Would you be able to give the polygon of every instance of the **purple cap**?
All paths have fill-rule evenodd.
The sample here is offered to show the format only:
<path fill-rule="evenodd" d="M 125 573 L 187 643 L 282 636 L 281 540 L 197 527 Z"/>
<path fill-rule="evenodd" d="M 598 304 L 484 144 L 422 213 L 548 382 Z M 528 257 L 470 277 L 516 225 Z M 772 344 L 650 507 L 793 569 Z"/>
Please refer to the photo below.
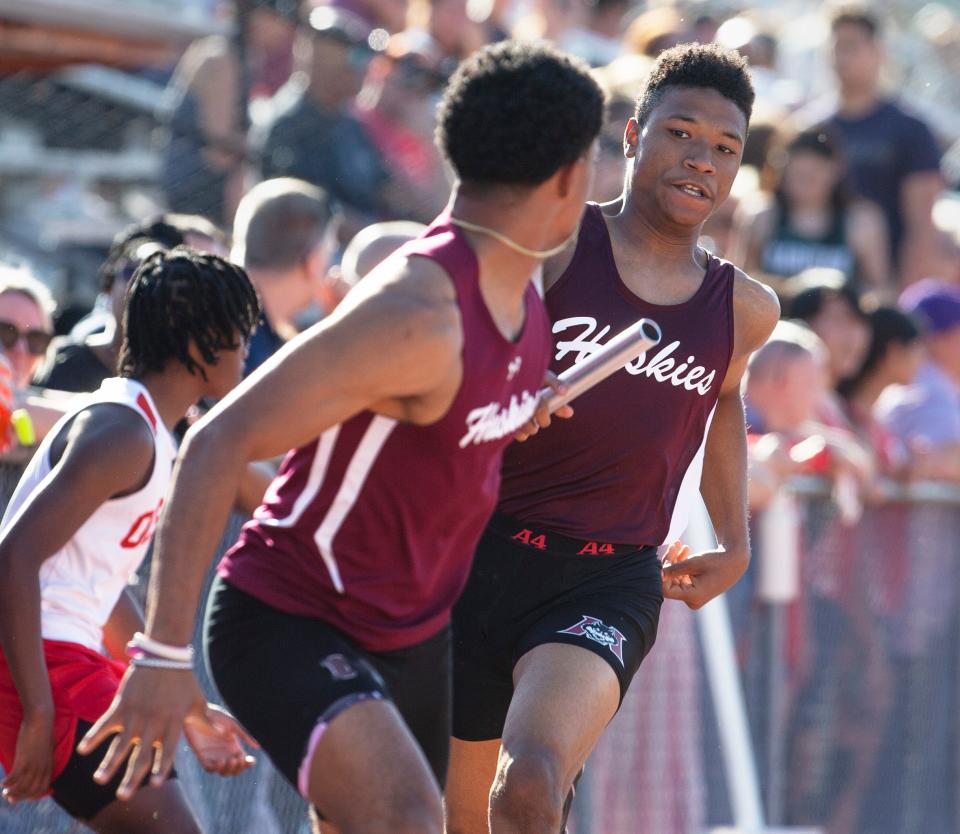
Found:
<path fill-rule="evenodd" d="M 907 312 L 915 315 L 923 322 L 928 332 L 939 333 L 960 326 L 960 287 L 934 279 L 926 279 L 910 286 L 904 290 L 899 299 L 900 306 Z"/>

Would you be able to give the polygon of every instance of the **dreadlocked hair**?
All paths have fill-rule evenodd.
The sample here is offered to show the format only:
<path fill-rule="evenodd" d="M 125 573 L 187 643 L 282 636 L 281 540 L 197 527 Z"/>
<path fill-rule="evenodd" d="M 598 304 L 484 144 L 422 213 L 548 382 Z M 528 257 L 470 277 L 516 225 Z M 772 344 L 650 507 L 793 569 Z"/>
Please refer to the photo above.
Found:
<path fill-rule="evenodd" d="M 125 334 L 118 362 L 119 376 L 137 378 L 147 373 L 162 371 L 170 360 L 179 361 L 192 373 L 198 373 L 206 379 L 205 370 L 191 355 L 191 344 L 206 365 L 215 364 L 220 351 L 237 349 L 256 327 L 260 311 L 259 299 L 244 269 L 219 257 L 180 246 L 168 252 L 157 252 L 142 262 L 129 283 L 123 320 Z"/>

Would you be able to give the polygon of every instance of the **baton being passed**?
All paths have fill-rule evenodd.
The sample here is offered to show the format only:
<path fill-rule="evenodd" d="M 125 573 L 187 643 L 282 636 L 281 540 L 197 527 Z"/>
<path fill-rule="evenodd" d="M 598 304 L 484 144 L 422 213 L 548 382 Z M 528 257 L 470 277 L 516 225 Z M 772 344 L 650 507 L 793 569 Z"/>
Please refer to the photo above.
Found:
<path fill-rule="evenodd" d="M 583 361 L 576 364 L 559 375 L 558 379 L 567 389 L 562 395 L 547 387 L 542 389 L 540 395 L 548 407 L 549 413 L 553 413 L 558 409 L 620 369 L 626 364 L 657 345 L 662 337 L 661 329 L 654 320 L 643 318 L 626 328 L 611 339 L 606 344 Z"/>

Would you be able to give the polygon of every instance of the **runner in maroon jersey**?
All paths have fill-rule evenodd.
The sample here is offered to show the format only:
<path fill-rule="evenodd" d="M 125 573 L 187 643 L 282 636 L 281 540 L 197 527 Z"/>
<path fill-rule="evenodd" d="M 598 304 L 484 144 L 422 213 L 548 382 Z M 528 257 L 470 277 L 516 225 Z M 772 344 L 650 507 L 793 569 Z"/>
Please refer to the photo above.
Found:
<path fill-rule="evenodd" d="M 594 141 L 602 121 L 602 94 L 585 68 L 546 46 L 506 42 L 481 51 L 458 69 L 440 107 L 438 141 L 460 180 L 447 209 L 421 238 L 405 246 L 363 280 L 328 319 L 287 345 L 190 432 L 158 532 L 147 634 L 154 640 L 179 645 L 188 641 L 207 554 L 213 551 L 228 510 L 229 496 L 243 461 L 269 457 L 293 447 L 254 519 L 222 563 L 207 625 L 207 652 L 221 694 L 286 777 L 342 832 L 438 832 L 443 828 L 440 790 L 446 771 L 450 731 L 450 611 L 466 580 L 474 546 L 497 501 L 502 449 L 533 415 L 551 351 L 547 314 L 530 280 L 543 258 L 560 251 L 577 230 L 589 184 Z M 201 694 L 191 674 L 140 669 L 126 676 L 119 700 L 83 741 L 83 750 L 120 731 L 101 773 L 107 780 L 132 742 L 150 754 L 134 753 L 118 795 L 129 796 L 154 761 L 151 745 L 161 744 L 154 780 L 161 783 L 172 761 L 183 713 Z"/>
<path fill-rule="evenodd" d="M 662 54 L 625 130 L 626 186 L 622 198 L 607 206 L 588 205 L 576 247 L 546 263 L 546 302 L 557 342 L 552 369 L 559 372 L 590 355 L 621 329 L 642 316 L 656 320 L 664 335 L 658 346 L 577 399 L 575 417 L 506 450 L 499 507 L 480 542 L 470 580 L 454 612 L 454 742 L 447 800 L 449 834 L 555 834 L 563 828 L 574 780 L 654 641 L 663 595 L 697 608 L 735 583 L 748 565 L 745 425 L 739 386 L 748 355 L 765 341 L 779 314 L 776 299 L 767 289 L 697 245 L 701 226 L 727 195 L 738 169 L 754 95 L 744 62 L 713 47 L 686 45 Z M 722 547 L 661 571 L 656 548 L 679 537 L 703 472 L 703 492 Z M 677 548 L 670 559 L 687 555 Z"/>

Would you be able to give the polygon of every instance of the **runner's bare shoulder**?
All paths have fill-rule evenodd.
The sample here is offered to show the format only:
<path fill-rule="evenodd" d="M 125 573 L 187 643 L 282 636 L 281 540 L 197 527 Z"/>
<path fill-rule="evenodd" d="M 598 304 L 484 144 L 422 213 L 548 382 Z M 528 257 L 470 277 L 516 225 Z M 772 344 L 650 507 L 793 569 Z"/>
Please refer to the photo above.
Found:
<path fill-rule="evenodd" d="M 355 337 L 361 332 L 392 372 L 397 382 L 406 382 L 402 387 L 411 391 L 431 391 L 438 387 L 442 390 L 459 381 L 463 331 L 456 291 L 452 279 L 445 269 L 432 259 L 420 256 L 406 257 L 395 254 L 380 264 L 350 291 L 330 318 L 329 324 L 335 326 L 338 318 Z"/>
<path fill-rule="evenodd" d="M 734 267 L 735 272 L 733 294 L 735 338 L 735 356 L 751 353 L 765 343 L 780 317 L 780 304 L 776 294 L 770 287 L 750 277 L 741 269 Z"/>

